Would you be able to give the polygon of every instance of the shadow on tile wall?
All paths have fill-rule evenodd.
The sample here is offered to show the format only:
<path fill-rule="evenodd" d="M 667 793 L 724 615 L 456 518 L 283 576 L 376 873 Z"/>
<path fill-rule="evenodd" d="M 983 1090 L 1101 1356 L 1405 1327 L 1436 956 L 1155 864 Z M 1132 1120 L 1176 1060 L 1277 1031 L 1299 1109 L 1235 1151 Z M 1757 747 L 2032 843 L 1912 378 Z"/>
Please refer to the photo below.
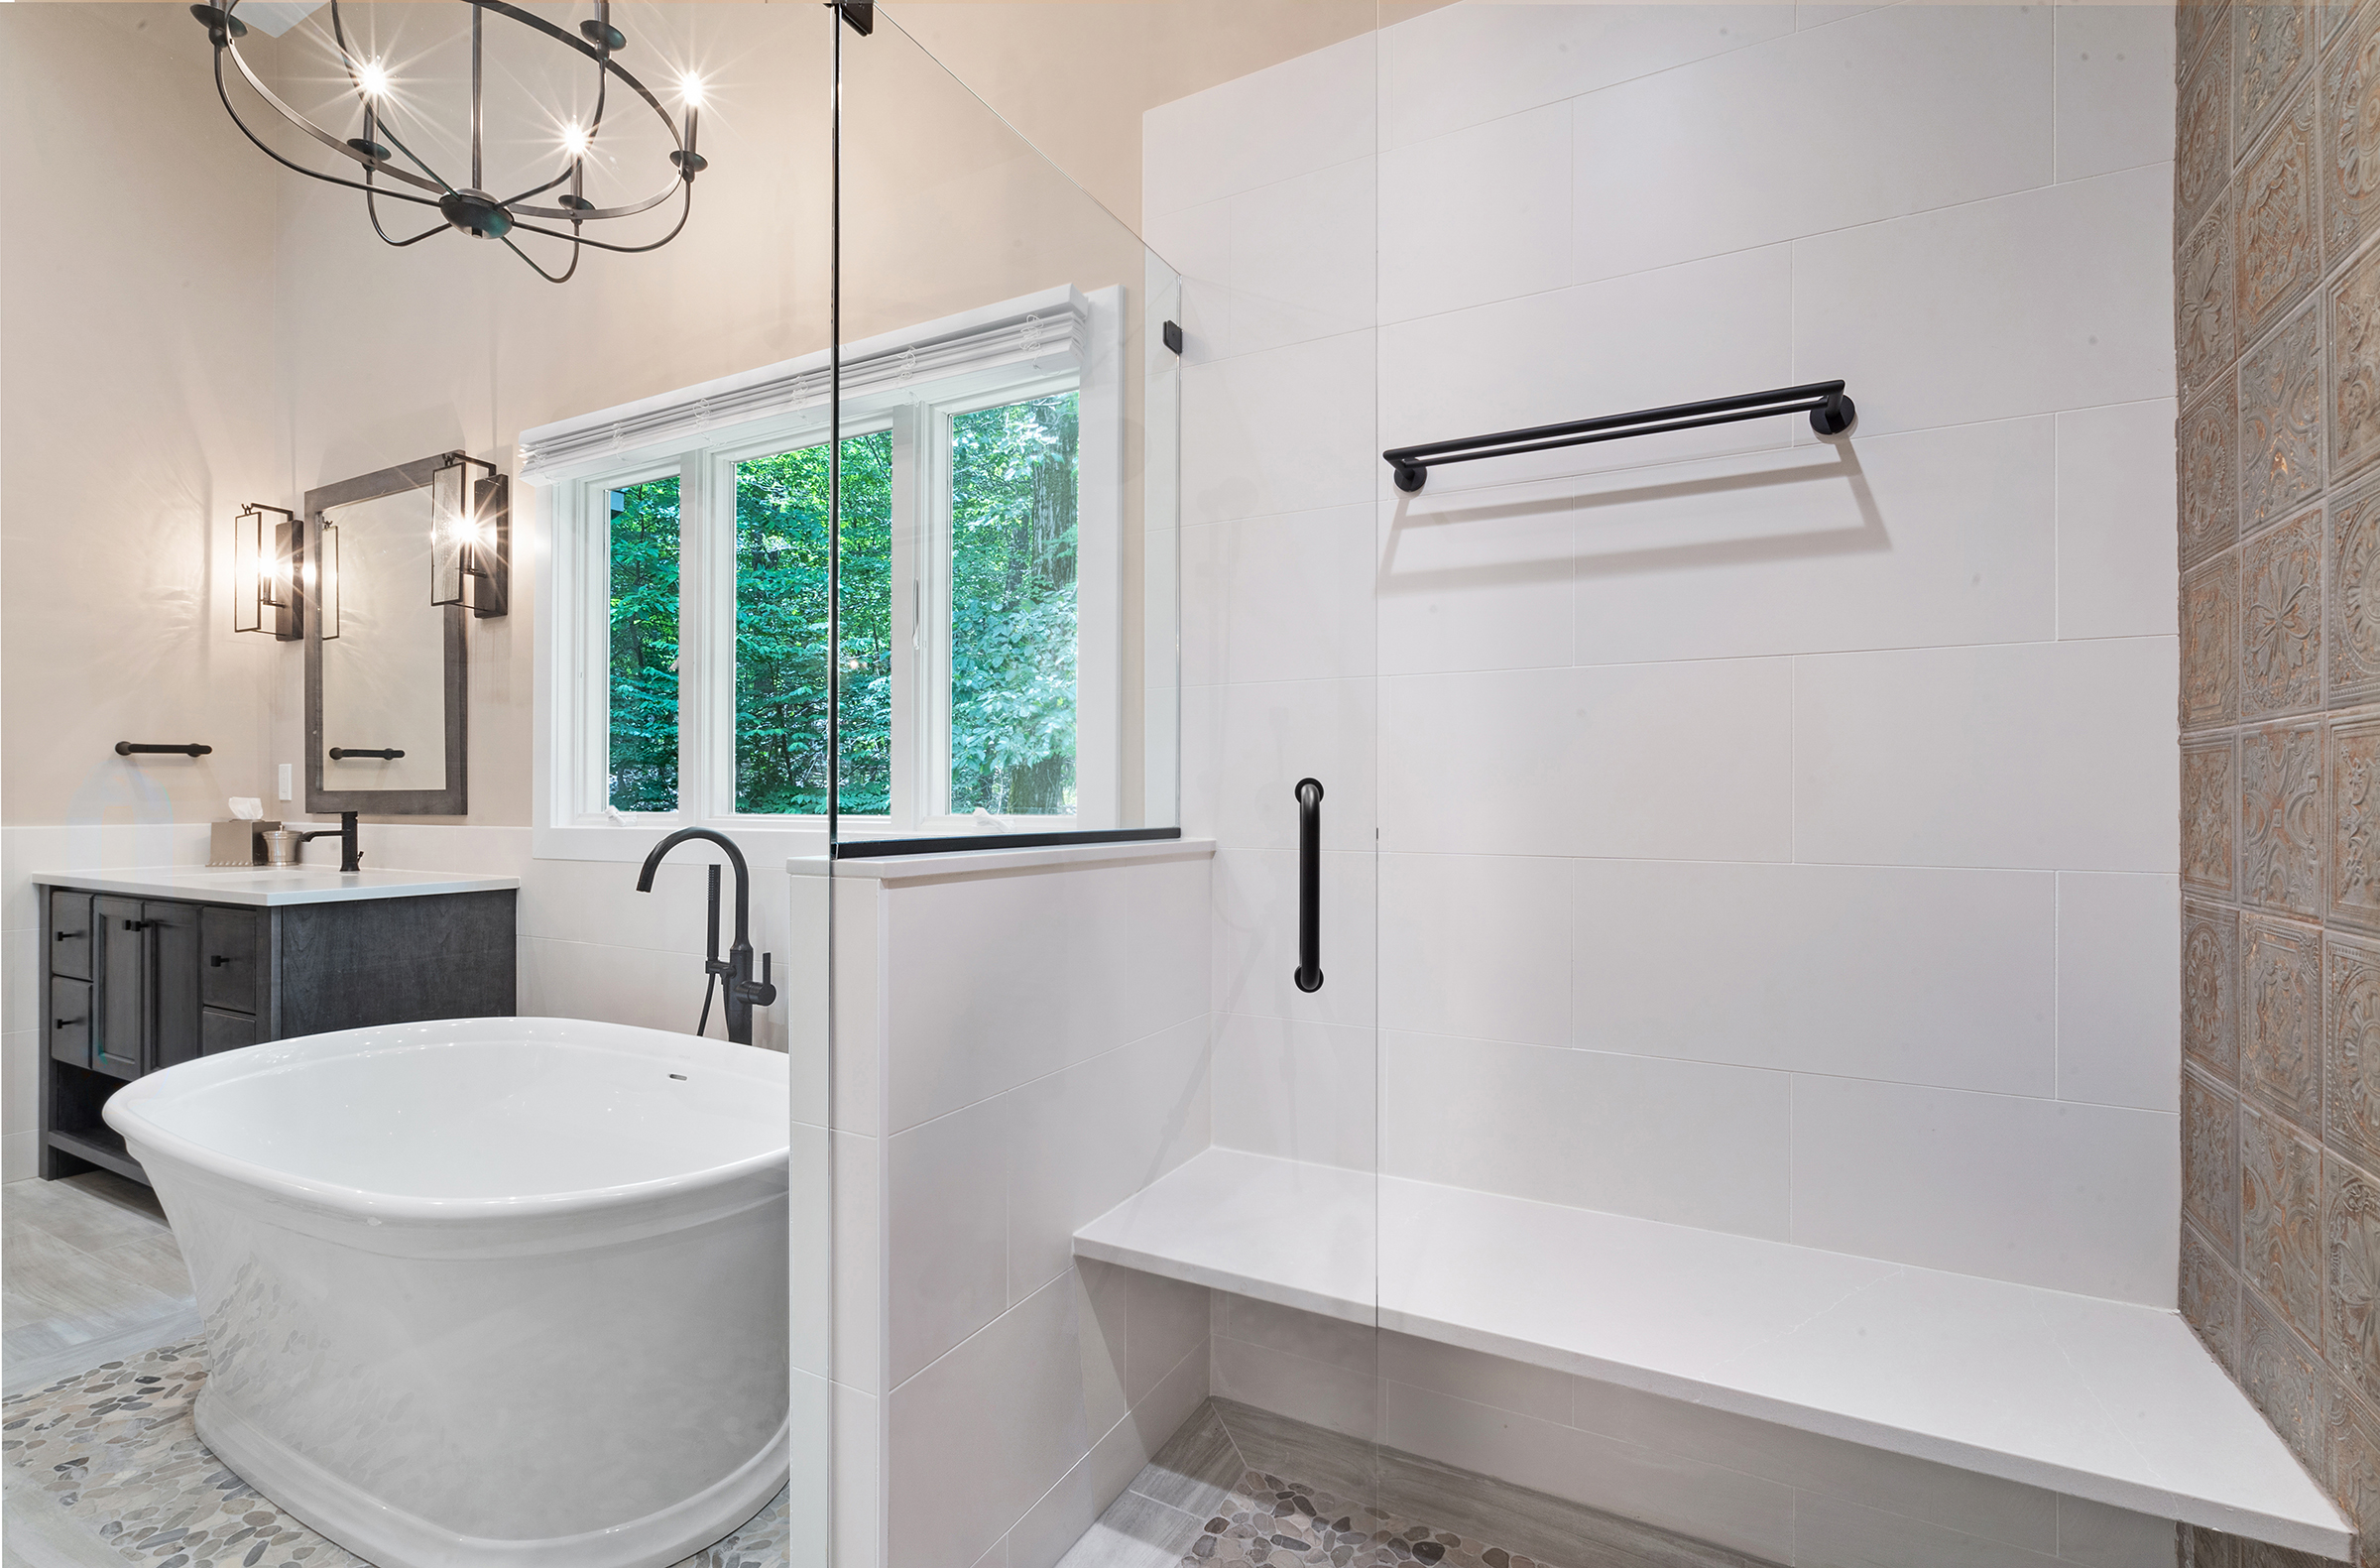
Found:
<path fill-rule="evenodd" d="M 2380 1564 L 2380 6 L 2184 5 L 2178 7 L 2176 253 L 2180 496 L 2184 1040 L 2181 1310 L 2209 1348 L 2359 1526 L 2365 1568 Z M 2230 1564 L 2237 1543 L 2186 1531 L 2186 1561 Z"/>

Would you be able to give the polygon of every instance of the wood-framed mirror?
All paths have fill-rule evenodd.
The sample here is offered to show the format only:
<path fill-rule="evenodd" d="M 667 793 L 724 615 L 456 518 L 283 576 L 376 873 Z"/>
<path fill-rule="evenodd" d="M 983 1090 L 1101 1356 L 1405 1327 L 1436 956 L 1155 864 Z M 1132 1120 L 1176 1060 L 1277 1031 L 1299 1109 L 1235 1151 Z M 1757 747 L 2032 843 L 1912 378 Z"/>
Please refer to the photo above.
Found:
<path fill-rule="evenodd" d="M 463 454 L 441 453 L 310 490 L 305 494 L 302 562 L 310 591 L 303 629 L 305 663 L 305 806 L 308 812 L 461 816 L 467 812 L 467 609 L 461 603 L 433 603 L 434 477 Z M 498 509 L 505 504 L 501 477 L 488 497 Z"/>

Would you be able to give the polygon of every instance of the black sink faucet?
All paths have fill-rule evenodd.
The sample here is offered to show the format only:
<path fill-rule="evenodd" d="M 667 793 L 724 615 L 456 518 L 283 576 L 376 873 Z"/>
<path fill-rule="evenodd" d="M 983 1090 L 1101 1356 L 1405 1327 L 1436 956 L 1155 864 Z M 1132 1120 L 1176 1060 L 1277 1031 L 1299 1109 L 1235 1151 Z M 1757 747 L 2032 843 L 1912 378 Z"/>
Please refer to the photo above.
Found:
<path fill-rule="evenodd" d="M 341 846 L 341 863 L 339 869 L 342 873 L 360 872 L 360 847 L 358 829 L 358 813 L 354 811 L 340 812 L 341 826 L 336 829 L 323 829 L 298 834 L 299 843 L 326 836 L 338 836 Z"/>
<path fill-rule="evenodd" d="M 771 955 L 761 955 L 761 979 L 754 979 L 754 952 L 749 939 L 749 870 L 740 848 L 726 836 L 708 828 L 690 827 L 674 831 L 657 844 L 644 861 L 637 885 L 639 893 L 650 893 L 656 867 L 675 846 L 692 839 L 714 843 L 724 850 L 735 874 L 734 938 L 726 962 L 718 957 L 718 867 L 710 866 L 710 911 L 706 973 L 726 980 L 725 1022 L 730 1042 L 752 1044 L 752 1009 L 773 1005 L 777 992 L 771 980 Z M 704 1013 L 707 1021 L 707 992 Z"/>

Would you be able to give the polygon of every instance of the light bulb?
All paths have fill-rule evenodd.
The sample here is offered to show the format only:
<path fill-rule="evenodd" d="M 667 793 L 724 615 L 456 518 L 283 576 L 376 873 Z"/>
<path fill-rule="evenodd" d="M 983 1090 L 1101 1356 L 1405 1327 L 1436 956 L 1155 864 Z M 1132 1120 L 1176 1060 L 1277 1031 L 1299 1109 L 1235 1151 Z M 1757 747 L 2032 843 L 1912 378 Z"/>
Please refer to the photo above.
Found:
<path fill-rule="evenodd" d="M 588 149 L 589 141 L 587 130 L 581 126 L 574 124 L 565 126 L 561 138 L 563 147 L 567 155 L 574 159 L 583 157 Z"/>
<path fill-rule="evenodd" d="M 703 84 L 699 75 L 689 72 L 681 75 L 680 86 L 681 94 L 688 105 L 699 108 L 703 102 Z"/>
<path fill-rule="evenodd" d="M 378 98 L 386 94 L 390 84 L 387 68 L 378 60 L 368 60 L 359 64 L 356 71 L 357 87 L 365 97 Z"/>

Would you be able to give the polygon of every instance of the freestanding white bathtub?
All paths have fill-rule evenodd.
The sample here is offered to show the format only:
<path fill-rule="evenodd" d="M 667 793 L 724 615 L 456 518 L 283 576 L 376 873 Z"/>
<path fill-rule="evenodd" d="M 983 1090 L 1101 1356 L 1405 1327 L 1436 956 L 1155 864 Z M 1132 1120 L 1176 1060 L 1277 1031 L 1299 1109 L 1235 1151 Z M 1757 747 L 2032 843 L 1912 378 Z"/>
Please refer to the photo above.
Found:
<path fill-rule="evenodd" d="M 237 1474 L 325 1535 L 382 1568 L 660 1568 L 745 1522 L 785 1484 L 787 1459 L 787 1072 L 779 1053 L 661 1031 L 565 1020 L 510 1019 L 427 1023 L 315 1035 L 202 1058 L 134 1081 L 109 1100 L 104 1114 L 151 1175 L 188 1263 L 207 1328 L 208 1381 L 194 1411 L 199 1437 Z"/>

